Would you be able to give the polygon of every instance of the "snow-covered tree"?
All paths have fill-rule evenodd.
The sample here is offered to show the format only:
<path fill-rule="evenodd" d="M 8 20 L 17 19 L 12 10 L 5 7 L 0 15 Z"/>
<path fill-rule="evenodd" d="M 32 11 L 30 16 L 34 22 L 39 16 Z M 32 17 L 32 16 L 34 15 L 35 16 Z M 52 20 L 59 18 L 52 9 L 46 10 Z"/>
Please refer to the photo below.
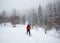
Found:
<path fill-rule="evenodd" d="M 35 9 L 33 9 L 32 12 L 32 19 L 31 17 L 32 21 L 32 25 L 36 25 L 37 23 L 37 15 Z"/>
<path fill-rule="evenodd" d="M 39 4 L 38 13 L 38 18 L 37 22 L 38 20 L 38 24 L 40 27 L 43 23 L 43 17 L 42 12 L 42 8 Z"/>

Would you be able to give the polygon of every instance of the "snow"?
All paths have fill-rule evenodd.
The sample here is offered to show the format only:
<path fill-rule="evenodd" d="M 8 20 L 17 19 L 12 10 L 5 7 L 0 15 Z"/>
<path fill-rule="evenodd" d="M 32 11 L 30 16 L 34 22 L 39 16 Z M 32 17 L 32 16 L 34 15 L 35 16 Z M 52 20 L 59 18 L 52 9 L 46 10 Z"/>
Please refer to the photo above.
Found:
<path fill-rule="evenodd" d="M 20 24 L 15 26 L 17 27 L 11 27 L 13 26 L 9 23 L 8 22 L 6 26 L 2 25 L 4 24 L 0 25 L 0 43 L 60 43 L 60 38 L 53 37 L 43 33 L 45 32 L 41 29 L 43 28 L 37 28 L 40 30 L 36 31 L 36 29 L 31 29 L 31 37 L 28 37 L 30 36 L 26 34 L 26 25 L 22 25 Z M 53 33 L 52 30 L 51 33 Z"/>

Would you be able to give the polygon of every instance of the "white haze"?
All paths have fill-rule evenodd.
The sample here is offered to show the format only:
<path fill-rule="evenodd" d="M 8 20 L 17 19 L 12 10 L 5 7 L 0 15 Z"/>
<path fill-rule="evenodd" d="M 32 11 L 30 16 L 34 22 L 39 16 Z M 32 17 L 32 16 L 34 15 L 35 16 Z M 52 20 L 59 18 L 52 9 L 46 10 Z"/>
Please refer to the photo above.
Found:
<path fill-rule="evenodd" d="M 10 11 L 13 9 L 16 9 L 21 11 L 32 8 L 36 8 L 40 5 L 44 7 L 48 2 L 54 2 L 56 0 L 0 0 L 0 14 L 3 10 Z"/>

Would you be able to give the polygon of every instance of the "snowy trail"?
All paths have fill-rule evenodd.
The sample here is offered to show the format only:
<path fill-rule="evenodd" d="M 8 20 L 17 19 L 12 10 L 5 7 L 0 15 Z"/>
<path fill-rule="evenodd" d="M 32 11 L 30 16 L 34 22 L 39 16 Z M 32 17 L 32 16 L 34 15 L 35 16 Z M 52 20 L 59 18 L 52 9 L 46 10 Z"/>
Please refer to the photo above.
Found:
<path fill-rule="evenodd" d="M 36 29 L 31 29 L 31 37 L 29 37 L 26 33 L 26 28 L 25 30 L 26 26 L 27 25 L 17 25 L 17 27 L 15 27 L 15 28 L 11 26 L 12 25 L 8 23 L 6 26 L 2 25 L 4 26 L 0 26 L 0 43 L 60 43 L 60 39 L 58 38 L 52 37 L 44 34 L 44 30 L 43 32 L 41 27 L 39 30 L 39 31 L 34 30 Z"/>
<path fill-rule="evenodd" d="M 24 27 L 25 27 L 26 26 L 22 25 L 23 27 L 22 27 L 19 25 L 15 28 L 12 27 L 7 25 L 7 26 L 1 28 L 0 31 L 0 43 L 33 43 L 33 42 L 30 37 L 26 35 L 26 32 Z"/>

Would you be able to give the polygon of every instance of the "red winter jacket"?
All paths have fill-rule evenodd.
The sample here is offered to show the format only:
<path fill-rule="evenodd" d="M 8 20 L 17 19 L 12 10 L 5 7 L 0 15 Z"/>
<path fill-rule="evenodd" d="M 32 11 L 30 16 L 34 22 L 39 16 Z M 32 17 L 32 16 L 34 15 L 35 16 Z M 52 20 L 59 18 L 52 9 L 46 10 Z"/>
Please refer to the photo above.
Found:
<path fill-rule="evenodd" d="M 28 23 L 27 28 L 28 31 L 29 29 L 30 31 L 31 27 Z"/>

